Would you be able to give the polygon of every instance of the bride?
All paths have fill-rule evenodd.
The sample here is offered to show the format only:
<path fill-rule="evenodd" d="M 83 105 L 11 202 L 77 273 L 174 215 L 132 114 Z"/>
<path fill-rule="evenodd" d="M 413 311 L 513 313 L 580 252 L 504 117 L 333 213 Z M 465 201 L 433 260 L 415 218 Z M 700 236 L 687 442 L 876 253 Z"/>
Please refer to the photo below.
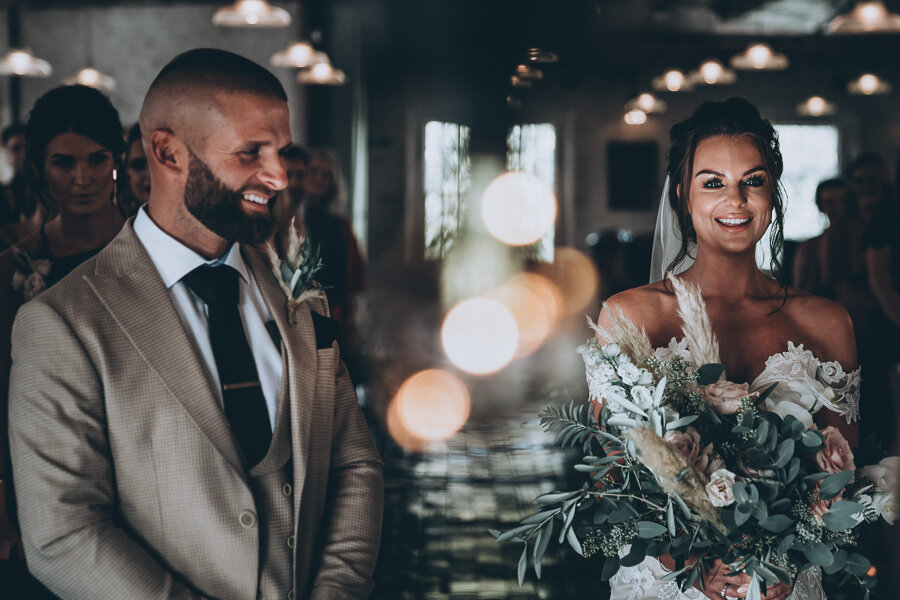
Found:
<path fill-rule="evenodd" d="M 784 204 L 779 180 L 783 166 L 776 131 L 747 100 L 733 98 L 724 102 L 706 102 L 690 118 L 672 128 L 667 171 L 669 184 L 661 203 L 654 259 L 658 281 L 614 295 L 606 303 L 597 321 L 601 328 L 610 326 L 612 311 L 619 311 L 645 330 L 658 355 L 675 352 L 688 356 L 689 349 L 680 341 L 681 326 L 672 285 L 659 273 L 680 271 L 679 277 L 700 287 L 720 348 L 721 358 L 730 382 L 751 382 L 751 390 L 761 390 L 776 382 L 780 383 L 766 401 L 767 410 L 794 415 L 812 426 L 811 412 L 818 427 L 835 426 L 853 446 L 857 445 L 858 386 L 859 376 L 853 331 L 849 316 L 839 304 L 785 286 L 779 279 L 780 265 L 777 259 L 783 239 Z M 745 598 L 750 577 L 730 574 L 727 566 L 718 561 L 704 576 L 703 587 L 681 593 L 673 583 L 659 580 L 675 563 L 649 557 L 637 566 L 621 568 L 611 581 L 613 600 L 731 598 Z M 792 588 L 782 583 L 768 589 L 767 600 L 825 600 L 818 566 L 800 573 Z M 769 228 L 774 278 L 757 267 L 756 246 Z"/>

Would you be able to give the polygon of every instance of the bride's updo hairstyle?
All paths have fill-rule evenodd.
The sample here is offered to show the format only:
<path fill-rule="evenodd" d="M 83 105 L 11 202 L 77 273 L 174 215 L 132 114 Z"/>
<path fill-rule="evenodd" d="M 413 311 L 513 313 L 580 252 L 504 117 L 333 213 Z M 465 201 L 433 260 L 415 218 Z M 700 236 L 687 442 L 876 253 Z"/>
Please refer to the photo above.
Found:
<path fill-rule="evenodd" d="M 772 197 L 773 218 L 770 227 L 771 273 L 782 283 L 782 266 L 779 257 L 783 243 L 784 209 L 783 193 L 780 180 L 783 170 L 783 160 L 779 147 L 778 135 L 771 123 L 762 117 L 756 107 L 743 98 L 734 97 L 723 102 L 708 101 L 700 105 L 690 118 L 673 126 L 670 131 L 672 145 L 668 157 L 667 172 L 669 176 L 668 200 L 677 218 L 681 237 L 681 248 L 670 264 L 666 266 L 666 271 L 672 271 L 689 255 L 689 251 L 696 243 L 696 235 L 687 206 L 695 152 L 701 141 L 714 136 L 746 137 L 756 145 L 763 160 Z M 679 183 L 682 194 L 678 194 Z"/>

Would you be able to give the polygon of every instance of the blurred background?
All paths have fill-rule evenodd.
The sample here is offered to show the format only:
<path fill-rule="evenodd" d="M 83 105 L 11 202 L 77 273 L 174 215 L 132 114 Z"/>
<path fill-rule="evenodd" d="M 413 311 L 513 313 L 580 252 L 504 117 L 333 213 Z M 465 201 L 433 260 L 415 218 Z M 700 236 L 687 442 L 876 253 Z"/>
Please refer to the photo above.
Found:
<path fill-rule="evenodd" d="M 320 198 L 318 206 L 339 220 L 344 245 L 336 249 L 334 306 L 345 327 L 343 352 L 387 467 L 385 529 L 374 598 L 605 598 L 596 562 L 551 549 L 540 582 L 530 572 L 522 589 L 516 584 L 517 547 L 497 545 L 486 530 L 509 528 L 531 509 L 534 496 L 580 482 L 568 456 L 540 428 L 536 414 L 544 405 L 586 398 L 582 364 L 574 348 L 591 336 L 584 315 L 596 316 L 604 297 L 646 282 L 671 124 L 687 118 L 701 102 L 743 95 L 778 127 L 785 161 L 787 279 L 797 286 L 830 296 L 849 307 L 860 339 L 876 306 L 858 237 L 881 208 L 897 202 L 894 182 L 900 142 L 900 1 L 790 0 L 376 0 L 238 1 L 25 0 L 1 3 L 0 41 L 0 121 L 5 126 L 25 120 L 36 98 L 66 80 L 95 85 L 108 94 L 126 126 L 134 123 L 151 78 L 178 52 L 204 46 L 232 50 L 271 68 L 289 93 L 294 141 L 314 152 L 301 159 L 294 194 Z M 884 365 L 880 404 L 863 404 L 863 415 L 886 449 L 892 448 L 895 365 Z M 3 178 L 14 178 L 14 139 L 4 135 Z"/>

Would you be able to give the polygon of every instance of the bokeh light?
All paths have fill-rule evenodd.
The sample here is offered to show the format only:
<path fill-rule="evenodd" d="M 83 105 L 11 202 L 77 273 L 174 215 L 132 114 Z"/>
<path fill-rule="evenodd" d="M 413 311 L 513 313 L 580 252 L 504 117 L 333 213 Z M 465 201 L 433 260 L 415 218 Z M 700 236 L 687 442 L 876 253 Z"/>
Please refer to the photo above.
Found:
<path fill-rule="evenodd" d="M 486 374 L 498 371 L 507 365 L 515 355 L 519 339 L 519 334 L 515 319 L 509 310 L 499 301 L 488 298 L 474 298 L 461 301 L 449 311 L 443 323 L 441 335 L 444 351 L 452 363 L 462 370 L 474 374 Z"/>
<path fill-rule="evenodd" d="M 550 189 L 535 175 L 523 172 L 510 172 L 497 177 L 486 189 L 482 199 L 481 212 L 484 223 L 490 234 L 505 244 L 519 246 L 531 244 L 539 240 L 553 228 L 557 209 L 555 197 Z"/>
<path fill-rule="evenodd" d="M 468 390 L 463 382 L 455 375 L 447 371 L 439 369 L 429 369 L 417 373 L 407 379 L 401 386 L 388 409 L 387 423 L 390 434 L 397 443 L 410 450 L 421 451 L 431 442 L 447 439 L 459 430 L 465 423 L 469 415 L 471 402 Z"/>
<path fill-rule="evenodd" d="M 560 316 L 563 300 L 560 292 L 555 284 L 543 276 L 531 273 L 524 273 L 515 276 L 491 292 L 488 297 L 498 300 L 509 310 L 516 322 L 519 334 L 519 342 L 515 353 L 515 357 L 523 357 L 533 352 L 552 334 Z"/>
<path fill-rule="evenodd" d="M 562 312 L 566 315 L 580 314 L 587 308 L 596 297 L 598 292 L 600 281 L 598 270 L 591 259 L 581 252 L 573 248 L 563 247 L 557 247 L 555 251 L 553 263 L 541 265 L 539 273 L 545 276 L 557 286 L 563 298 Z"/>
<path fill-rule="evenodd" d="M 641 125 L 647 122 L 647 114 L 642 110 L 636 108 L 629 111 L 625 113 L 624 118 L 624 122 L 629 125 Z"/>

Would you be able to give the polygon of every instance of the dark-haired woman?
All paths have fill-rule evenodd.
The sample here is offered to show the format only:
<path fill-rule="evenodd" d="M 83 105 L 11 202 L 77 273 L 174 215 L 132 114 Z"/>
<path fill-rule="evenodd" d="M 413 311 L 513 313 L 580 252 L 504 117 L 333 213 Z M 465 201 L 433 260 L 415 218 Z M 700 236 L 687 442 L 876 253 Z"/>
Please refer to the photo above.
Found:
<path fill-rule="evenodd" d="M 854 334 L 847 312 L 837 303 L 786 287 L 777 277 L 780 269 L 776 258 L 769 274 L 757 266 L 756 246 L 770 228 L 774 258 L 782 238 L 783 206 L 779 183 L 783 167 L 776 132 L 750 103 L 742 99 L 704 103 L 691 118 L 673 127 L 668 167 L 669 188 L 660 211 L 669 211 L 675 231 L 667 236 L 678 241 L 671 255 L 657 258 L 665 269 L 700 287 L 720 348 L 721 357 L 730 381 L 749 383 L 752 391 L 780 382 L 766 401 L 766 408 L 783 415 L 792 414 L 812 425 L 811 411 L 819 425 L 837 427 L 852 446 L 857 444 L 858 376 Z M 749 576 L 731 576 L 727 566 L 718 561 L 704 576 L 703 588 L 679 592 L 675 584 L 661 579 L 674 563 L 649 557 L 637 566 L 621 568 L 611 581 L 613 599 L 746 597 Z M 610 309 L 620 311 L 646 331 L 660 357 L 673 352 L 690 354 L 681 337 L 681 322 L 676 311 L 676 300 L 670 283 L 665 279 L 617 294 L 608 300 L 598 320 L 601 326 L 610 327 Z M 821 573 L 817 567 L 799 574 L 793 589 L 783 584 L 769 588 L 766 599 L 825 598 L 821 585 Z M 826 384 L 834 393 L 822 408 Z M 826 374 L 824 383 L 818 369 Z M 665 228 L 665 217 L 658 221 Z"/>
<path fill-rule="evenodd" d="M 21 556 L 21 546 L 16 532 L 9 466 L 6 414 L 10 353 L 9 343 L 14 315 L 20 305 L 60 280 L 76 267 L 107 245 L 123 226 L 124 219 L 116 203 L 116 180 L 125 146 L 118 112 L 101 92 L 82 86 L 66 86 L 53 89 L 38 100 L 33 107 L 26 129 L 26 167 L 31 189 L 51 216 L 30 238 L 0 254 L 0 310 L 0 412 L 4 421 L 0 426 L 0 513 L 0 559 Z"/>

